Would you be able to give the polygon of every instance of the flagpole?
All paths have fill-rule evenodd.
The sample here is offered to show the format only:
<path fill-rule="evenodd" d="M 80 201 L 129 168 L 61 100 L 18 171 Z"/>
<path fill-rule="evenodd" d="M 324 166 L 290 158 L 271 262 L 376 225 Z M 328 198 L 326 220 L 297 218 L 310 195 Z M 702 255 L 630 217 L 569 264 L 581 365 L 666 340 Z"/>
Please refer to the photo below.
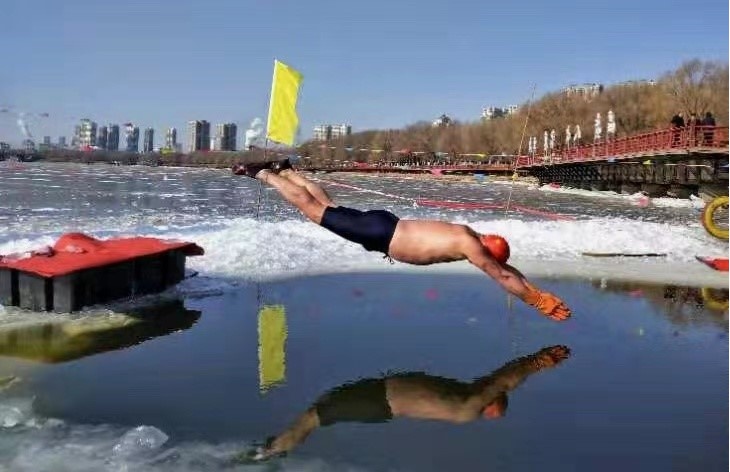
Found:
<path fill-rule="evenodd" d="M 270 125 L 271 125 L 271 114 L 274 101 L 274 94 L 277 75 L 277 71 L 276 64 L 278 59 L 274 58 L 274 70 L 272 76 L 269 105 L 267 119 L 265 136 L 264 157 L 264 162 L 266 162 L 268 150 Z"/>

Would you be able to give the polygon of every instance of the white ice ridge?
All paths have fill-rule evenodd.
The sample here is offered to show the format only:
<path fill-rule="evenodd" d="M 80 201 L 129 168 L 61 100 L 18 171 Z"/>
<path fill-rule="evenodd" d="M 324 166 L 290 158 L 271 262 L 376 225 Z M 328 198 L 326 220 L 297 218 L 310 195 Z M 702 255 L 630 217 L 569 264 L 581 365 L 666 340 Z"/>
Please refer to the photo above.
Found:
<path fill-rule="evenodd" d="M 206 276 L 254 280 L 260 280 L 318 273 L 345 272 L 390 267 L 379 253 L 365 251 L 361 246 L 349 242 L 310 222 L 296 219 L 273 222 L 239 217 L 222 225 L 216 221 L 216 227 L 160 231 L 151 234 L 141 231 L 140 235 L 194 241 L 206 250 L 205 256 L 189 258 L 188 267 Z M 511 219 L 484 221 L 460 221 L 480 232 L 501 234 L 510 241 L 512 256 L 515 260 L 544 262 L 591 262 L 581 253 L 586 252 L 611 253 L 666 253 L 661 262 L 700 264 L 695 261 L 695 256 L 727 257 L 727 246 L 709 236 L 699 224 L 685 226 L 639 221 L 620 218 L 598 218 L 573 221 L 526 221 Z M 39 235 L 38 239 L 30 238 L 0 244 L 0 254 L 26 251 L 53 243 L 57 235 Z M 123 235 L 130 236 L 129 228 L 125 228 Z M 105 231 L 105 238 L 114 232 Z M 403 264 L 396 264 L 393 268 L 397 269 Z"/>
<path fill-rule="evenodd" d="M 312 223 L 295 220 L 276 222 L 261 222 L 250 219 L 237 219 L 225 228 L 215 231 L 197 234 L 195 241 L 206 249 L 206 256 L 191 260 L 192 268 L 210 275 L 243 276 L 254 273 L 264 276 L 295 272 L 320 271 L 330 269 L 337 271 L 363 268 L 382 261 L 382 254 L 364 251 L 359 245 L 351 243 Z M 583 252 L 667 253 L 667 261 L 694 261 L 695 255 L 721 255 L 727 252 L 723 245 L 710 238 L 700 226 L 690 227 L 611 218 L 575 221 L 540 221 L 502 220 L 466 222 L 478 232 L 502 234 L 510 243 L 513 257 L 525 260 L 554 261 L 575 261 L 584 259 Z M 184 239 L 184 233 L 175 236 Z"/>
<path fill-rule="evenodd" d="M 612 191 L 596 191 L 566 187 L 557 187 L 547 184 L 539 187 L 539 191 L 577 195 L 595 198 L 608 198 L 619 199 L 640 205 L 651 205 L 659 207 L 687 208 L 703 209 L 706 203 L 699 197 L 691 195 L 689 199 L 685 199 L 666 197 L 648 198 L 640 192 L 632 194 L 622 194 Z"/>

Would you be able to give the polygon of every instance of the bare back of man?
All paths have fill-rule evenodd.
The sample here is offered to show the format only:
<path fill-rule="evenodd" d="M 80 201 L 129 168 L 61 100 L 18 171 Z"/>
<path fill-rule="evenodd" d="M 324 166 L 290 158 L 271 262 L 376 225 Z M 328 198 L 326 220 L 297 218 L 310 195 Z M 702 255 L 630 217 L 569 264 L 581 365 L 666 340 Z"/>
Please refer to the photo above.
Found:
<path fill-rule="evenodd" d="M 457 261 L 466 259 L 463 249 L 463 238 L 476 237 L 476 233 L 467 226 L 432 220 L 405 220 L 401 219 L 398 223 L 389 247 L 388 255 L 397 261 L 417 265 L 427 265 L 436 263 Z"/>

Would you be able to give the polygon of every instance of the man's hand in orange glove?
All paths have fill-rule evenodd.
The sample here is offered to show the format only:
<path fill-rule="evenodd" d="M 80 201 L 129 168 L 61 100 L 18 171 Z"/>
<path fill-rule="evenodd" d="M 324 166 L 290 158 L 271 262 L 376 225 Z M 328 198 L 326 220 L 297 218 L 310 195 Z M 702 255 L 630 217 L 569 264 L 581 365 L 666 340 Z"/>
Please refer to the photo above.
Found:
<path fill-rule="evenodd" d="M 554 295 L 548 292 L 543 292 L 528 284 L 526 284 L 530 290 L 528 294 L 524 299 L 525 302 L 539 310 L 545 316 L 556 321 L 563 321 L 571 316 L 571 310 L 567 307 L 563 301 Z"/>

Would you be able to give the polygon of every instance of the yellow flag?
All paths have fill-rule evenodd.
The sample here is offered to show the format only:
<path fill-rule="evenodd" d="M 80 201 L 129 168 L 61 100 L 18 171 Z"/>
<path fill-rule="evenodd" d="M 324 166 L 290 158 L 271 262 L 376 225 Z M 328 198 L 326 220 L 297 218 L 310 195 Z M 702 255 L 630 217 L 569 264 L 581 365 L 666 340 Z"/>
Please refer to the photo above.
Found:
<path fill-rule="evenodd" d="M 273 141 L 290 146 L 293 145 L 297 128 L 299 123 L 296 109 L 299 87 L 302 80 L 301 73 L 276 59 L 274 69 L 267 126 L 267 138 Z"/>
<path fill-rule="evenodd" d="M 258 317 L 259 355 L 259 386 L 262 393 L 283 382 L 285 378 L 286 366 L 286 356 L 285 347 L 287 336 L 287 326 L 285 308 L 281 305 L 266 305 L 261 308 Z"/>

